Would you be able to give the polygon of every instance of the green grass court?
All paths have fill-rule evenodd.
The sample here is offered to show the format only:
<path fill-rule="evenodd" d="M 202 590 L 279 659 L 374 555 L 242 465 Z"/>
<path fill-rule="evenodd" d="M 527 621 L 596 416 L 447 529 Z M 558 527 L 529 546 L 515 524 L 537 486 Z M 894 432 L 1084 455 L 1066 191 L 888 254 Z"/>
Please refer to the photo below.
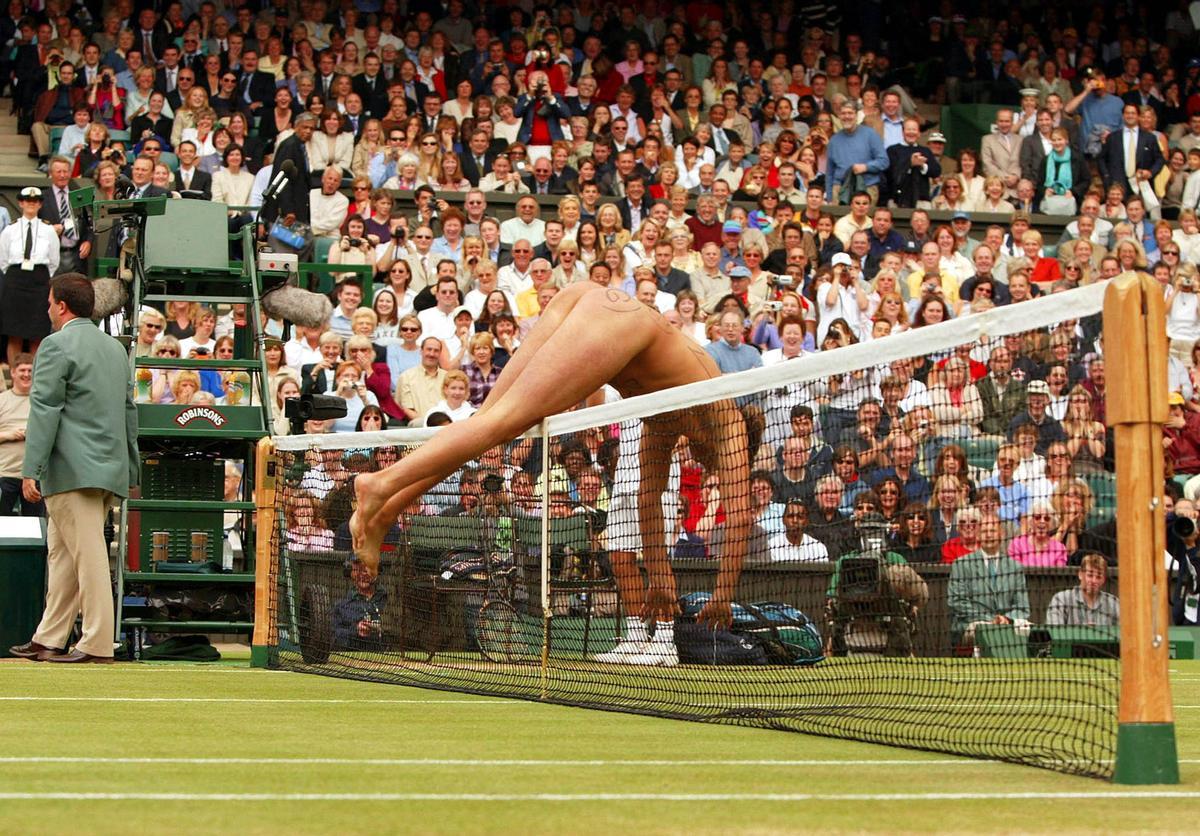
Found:
<path fill-rule="evenodd" d="M 1183 784 L 1172 787 L 1131 787 L 1025 767 L 783 732 L 696 723 L 248 668 L 244 659 L 211 665 L 149 664 L 75 668 L 18 662 L 0 664 L 0 829 L 5 833 L 522 833 L 762 833 L 819 830 L 897 832 L 1188 830 L 1200 797 L 1200 661 L 1171 663 Z"/>

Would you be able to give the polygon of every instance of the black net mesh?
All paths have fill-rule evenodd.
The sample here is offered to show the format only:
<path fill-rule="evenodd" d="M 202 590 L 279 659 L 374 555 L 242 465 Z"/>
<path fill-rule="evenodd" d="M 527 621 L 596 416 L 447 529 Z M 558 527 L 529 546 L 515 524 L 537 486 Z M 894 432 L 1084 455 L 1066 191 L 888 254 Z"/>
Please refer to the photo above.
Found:
<path fill-rule="evenodd" d="M 349 529 L 355 476 L 415 456 L 429 438 L 408 433 L 298 436 L 280 441 L 272 582 L 273 662 L 282 669 L 811 733 L 1019 762 L 1080 774 L 1110 776 L 1113 763 L 1119 678 L 1115 556 L 1115 477 L 1106 427 L 1099 293 L 1062 305 L 1051 299 L 976 325 L 973 318 L 788 360 L 789 346 L 763 356 L 770 369 L 720 381 L 730 398 L 701 403 L 674 390 L 551 418 L 524 438 L 496 444 L 401 510 L 386 537 L 379 573 L 353 556 Z"/>

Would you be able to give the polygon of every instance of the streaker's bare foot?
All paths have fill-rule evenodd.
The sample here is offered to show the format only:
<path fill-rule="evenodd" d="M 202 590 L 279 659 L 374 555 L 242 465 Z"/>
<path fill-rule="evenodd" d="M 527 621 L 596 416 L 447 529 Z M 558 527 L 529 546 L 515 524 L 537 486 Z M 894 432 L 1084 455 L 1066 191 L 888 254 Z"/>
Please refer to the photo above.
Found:
<path fill-rule="evenodd" d="M 377 573 L 380 565 L 382 544 L 389 526 L 379 524 L 379 513 L 388 498 L 381 495 L 375 483 L 377 479 L 373 473 L 362 473 L 355 477 L 354 486 L 356 501 L 349 523 L 352 539 L 353 550 L 358 559 L 373 572 Z"/>

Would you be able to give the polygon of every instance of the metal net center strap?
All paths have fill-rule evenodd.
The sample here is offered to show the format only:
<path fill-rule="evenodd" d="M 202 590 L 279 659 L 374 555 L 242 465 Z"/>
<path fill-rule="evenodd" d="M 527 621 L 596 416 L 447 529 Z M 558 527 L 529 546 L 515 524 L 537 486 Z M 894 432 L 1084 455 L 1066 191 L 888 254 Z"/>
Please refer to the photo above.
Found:
<path fill-rule="evenodd" d="M 387 467 L 427 441 L 434 430 L 278 438 L 276 517 L 270 590 L 274 664 L 281 668 L 360 679 L 805 732 L 1013 761 L 1101 777 L 1112 774 L 1119 678 L 1115 551 L 1116 476 L 1103 420 L 1102 287 L 1092 286 L 885 338 L 785 360 L 787 348 L 764 357 L 768 367 L 707 382 L 549 417 L 536 429 L 469 462 L 400 513 L 387 537 L 379 575 L 352 557 L 349 528 L 355 474 Z"/>

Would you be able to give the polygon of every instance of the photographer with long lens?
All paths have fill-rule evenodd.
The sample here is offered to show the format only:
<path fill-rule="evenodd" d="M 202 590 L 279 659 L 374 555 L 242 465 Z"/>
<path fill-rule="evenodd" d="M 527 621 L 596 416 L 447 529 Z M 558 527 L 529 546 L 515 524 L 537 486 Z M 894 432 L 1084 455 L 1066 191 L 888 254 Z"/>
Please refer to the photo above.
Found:
<path fill-rule="evenodd" d="M 1175 502 L 1173 512 L 1167 518 L 1167 550 L 1172 563 L 1173 577 L 1170 596 L 1173 624 L 1179 626 L 1200 626 L 1200 526 L 1197 522 L 1197 511 L 1195 503 L 1191 500 L 1181 499 Z"/>
<path fill-rule="evenodd" d="M 570 116 L 569 108 L 563 98 L 555 95 L 550 88 L 548 77 L 544 71 L 534 70 L 528 76 L 529 91 L 519 96 L 514 107 L 514 114 L 523 121 L 518 133 L 518 141 L 526 145 L 529 159 L 533 160 L 550 157 L 552 143 L 566 138 L 562 125 Z"/>

